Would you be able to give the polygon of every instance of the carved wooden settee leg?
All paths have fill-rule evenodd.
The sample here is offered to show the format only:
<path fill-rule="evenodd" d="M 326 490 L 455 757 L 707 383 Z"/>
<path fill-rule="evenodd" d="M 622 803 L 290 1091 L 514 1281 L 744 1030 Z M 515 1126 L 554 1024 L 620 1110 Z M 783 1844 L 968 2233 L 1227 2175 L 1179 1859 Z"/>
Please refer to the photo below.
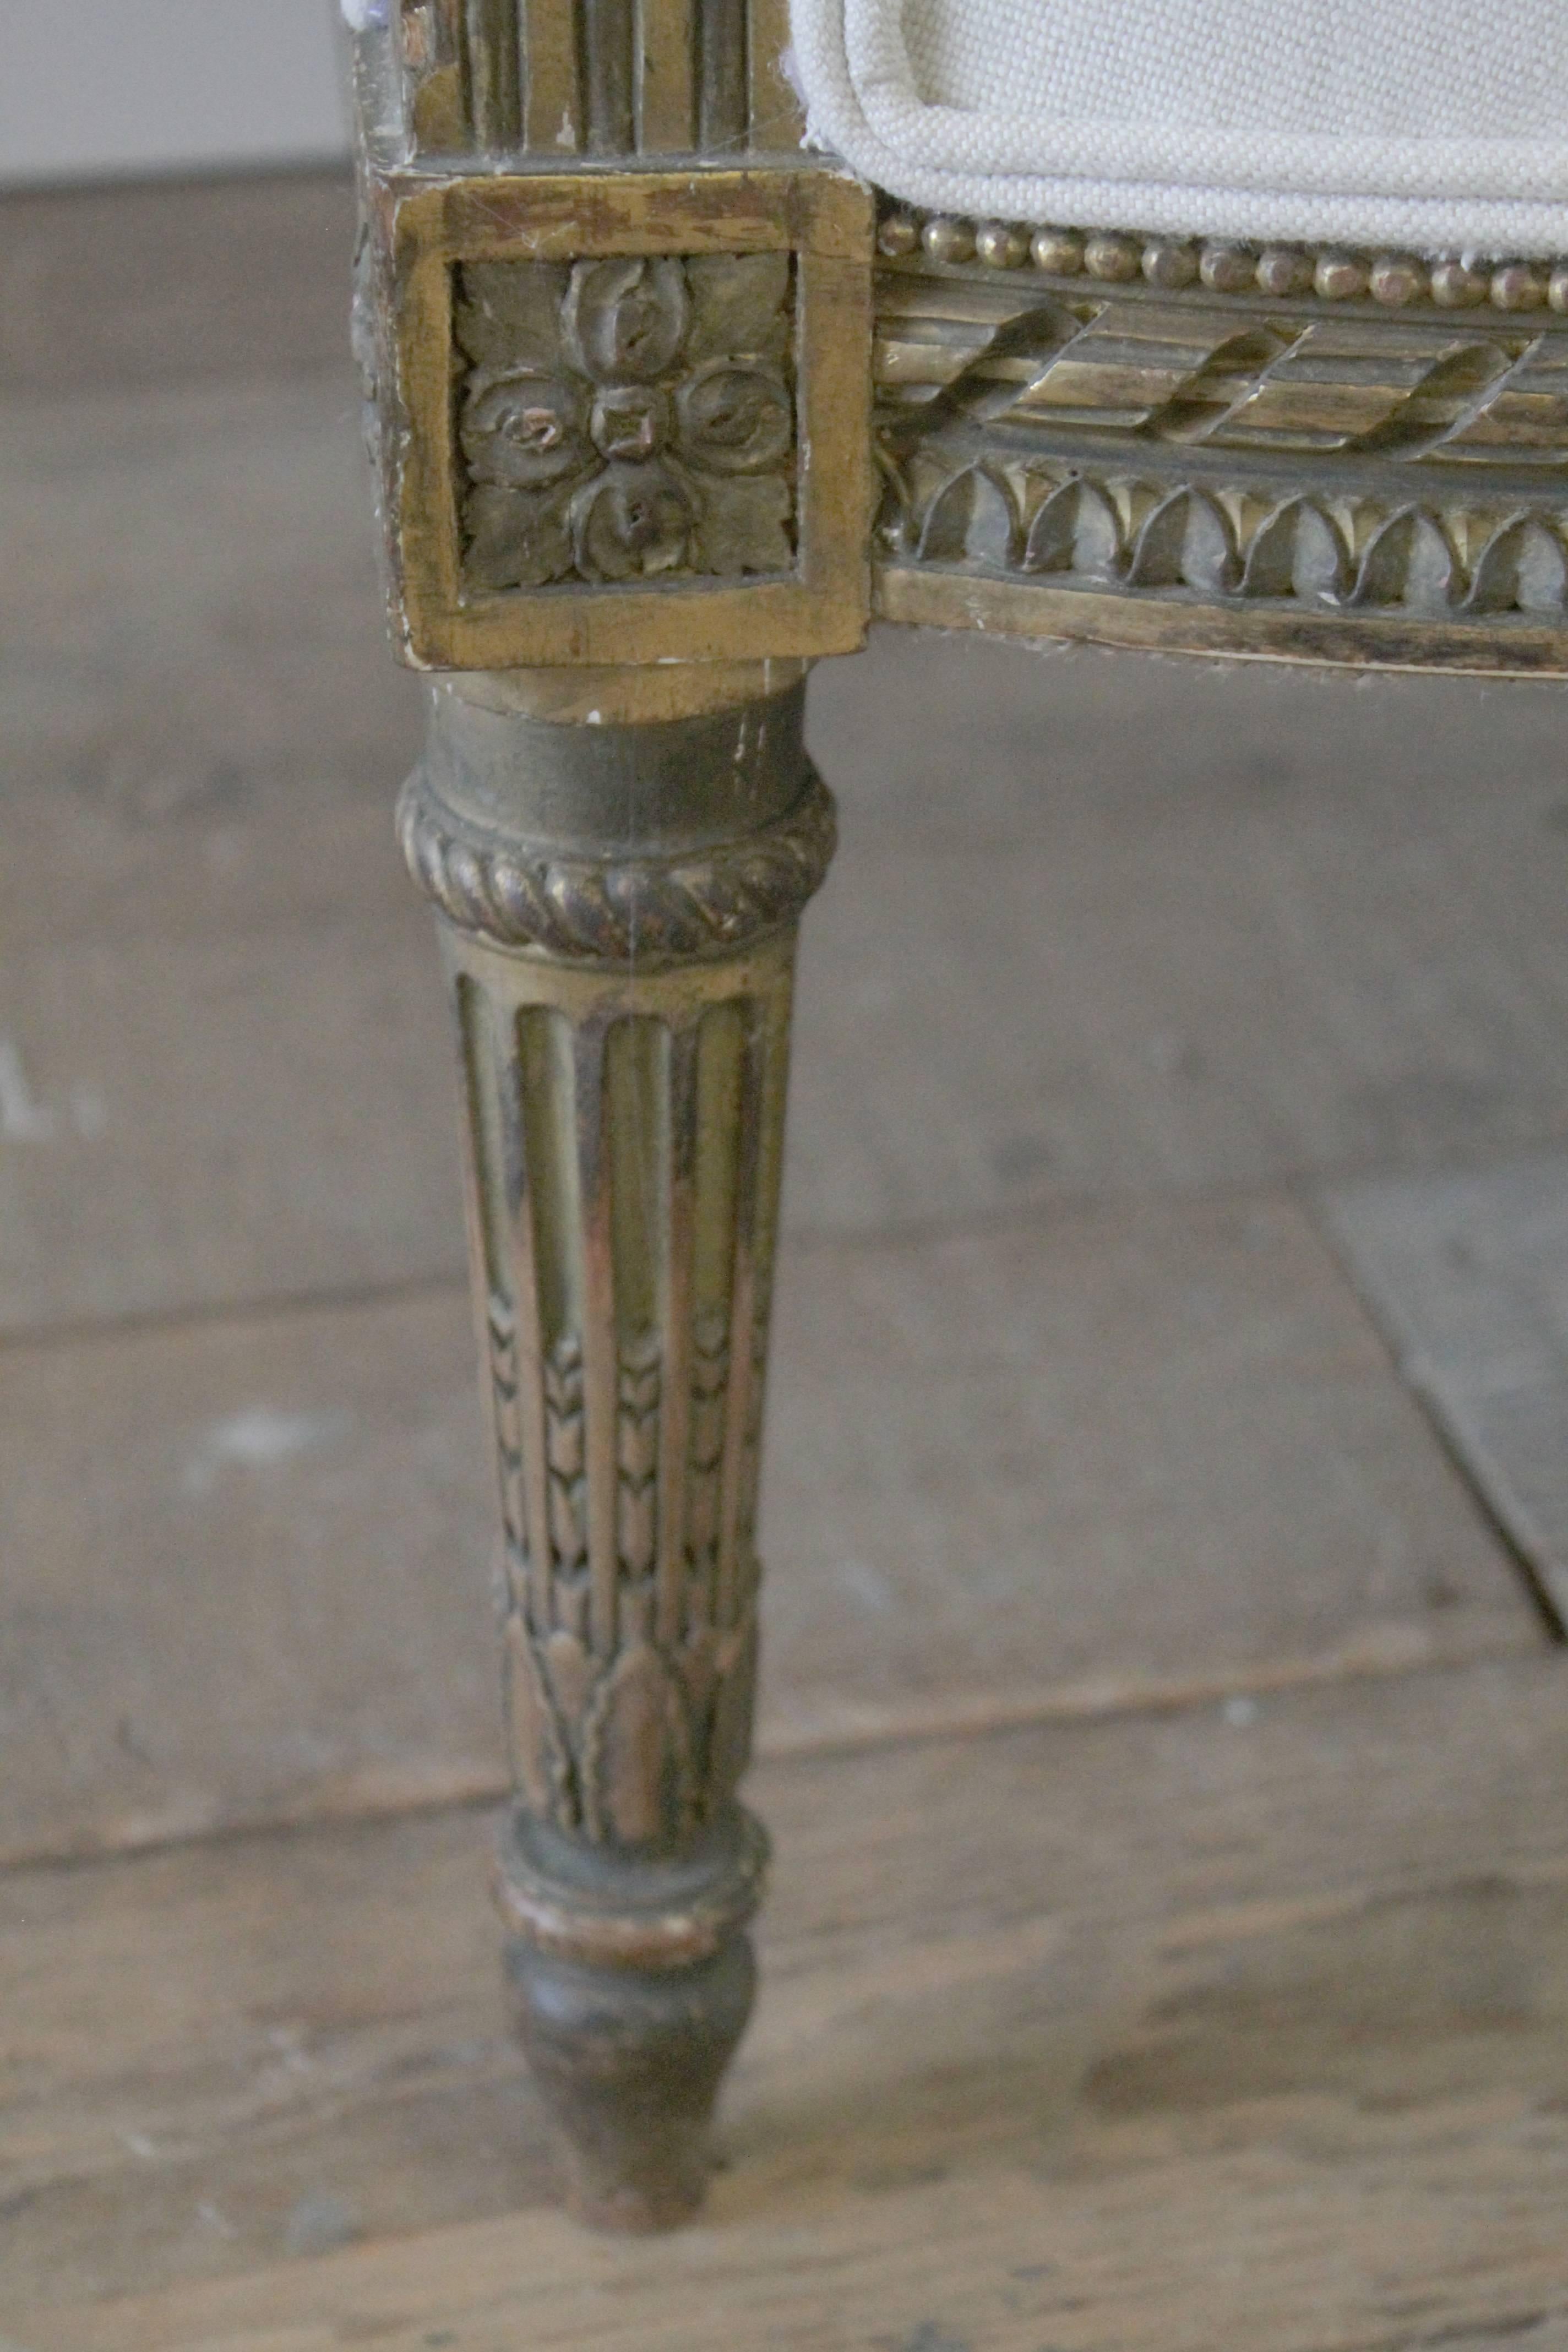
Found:
<path fill-rule="evenodd" d="M 454 992 L 469 1152 L 471 1244 L 500 1490 L 508 1716 L 517 1791 L 496 1867 L 520 2033 L 566 2145 L 574 2204 L 596 2224 L 643 2230 L 679 2222 L 701 2200 L 711 2102 L 751 2009 L 753 1968 L 745 1927 L 760 1895 L 767 1843 L 736 1797 L 749 1753 L 756 1656 L 756 1500 L 796 924 L 834 847 L 833 806 L 802 747 L 803 662 L 453 677 L 435 686 L 428 751 L 405 793 L 399 822 L 409 866 L 437 905 Z"/>

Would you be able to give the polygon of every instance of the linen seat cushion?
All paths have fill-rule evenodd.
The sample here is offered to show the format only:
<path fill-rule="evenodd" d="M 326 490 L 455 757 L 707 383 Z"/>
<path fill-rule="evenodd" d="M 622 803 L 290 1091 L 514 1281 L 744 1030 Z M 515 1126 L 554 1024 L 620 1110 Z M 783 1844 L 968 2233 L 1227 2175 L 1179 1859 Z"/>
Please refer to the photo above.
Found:
<path fill-rule="evenodd" d="M 864 179 L 912 204 L 979 216 L 1164 233 L 1510 255 L 1568 252 L 1568 0 L 792 0 L 793 42 L 813 141 L 837 152 Z"/>

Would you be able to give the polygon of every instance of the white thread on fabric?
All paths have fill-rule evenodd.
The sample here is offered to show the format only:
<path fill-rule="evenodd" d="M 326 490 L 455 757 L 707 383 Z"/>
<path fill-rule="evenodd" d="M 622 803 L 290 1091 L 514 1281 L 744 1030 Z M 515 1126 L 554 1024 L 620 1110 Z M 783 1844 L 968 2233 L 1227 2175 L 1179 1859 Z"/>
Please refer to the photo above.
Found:
<path fill-rule="evenodd" d="M 814 141 L 836 149 L 863 176 L 909 202 L 969 214 L 1158 232 L 1521 253 L 1568 250 L 1568 8 L 1563 0 L 792 0 L 793 33 Z"/>

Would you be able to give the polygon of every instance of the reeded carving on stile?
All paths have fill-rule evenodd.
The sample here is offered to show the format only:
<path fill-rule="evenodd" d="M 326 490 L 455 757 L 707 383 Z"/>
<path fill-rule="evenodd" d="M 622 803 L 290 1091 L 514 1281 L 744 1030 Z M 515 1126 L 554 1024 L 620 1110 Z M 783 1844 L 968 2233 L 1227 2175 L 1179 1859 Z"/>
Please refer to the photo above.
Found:
<path fill-rule="evenodd" d="M 558 163 L 563 155 L 625 156 L 796 149 L 802 125 L 780 63 L 787 40 L 787 0 L 393 0 L 376 14 L 396 18 L 396 47 L 413 142 L 420 150 L 532 153 Z"/>
<path fill-rule="evenodd" d="M 756 1653 L 756 1510 L 767 1310 L 784 1094 L 788 987 L 787 944 L 764 958 L 763 974 L 731 996 L 721 984 L 703 1005 L 602 1021 L 515 999 L 506 980 L 460 983 L 471 1081 L 480 1097 L 476 1179 L 490 1263 L 488 1335 L 504 1543 L 509 1721 L 517 1786 L 531 1815 L 596 1845 L 673 1852 L 731 1806 L 749 1753 Z"/>
<path fill-rule="evenodd" d="M 792 365 L 794 261 L 786 253 L 468 264 L 462 271 L 455 333 L 468 366 L 459 392 L 458 438 L 467 477 L 462 497 L 465 572 L 473 586 L 490 590 L 788 572 L 795 559 L 796 436 Z"/>

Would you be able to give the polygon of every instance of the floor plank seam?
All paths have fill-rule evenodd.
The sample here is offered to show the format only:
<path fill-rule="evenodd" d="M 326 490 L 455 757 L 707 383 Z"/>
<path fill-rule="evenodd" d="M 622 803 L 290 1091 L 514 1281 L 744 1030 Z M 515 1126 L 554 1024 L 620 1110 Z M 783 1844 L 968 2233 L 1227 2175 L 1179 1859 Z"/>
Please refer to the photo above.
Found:
<path fill-rule="evenodd" d="M 1393 2336 L 1365 2347 L 1365 2352 L 1438 2352 L 1436 2347 L 1478 2343 L 1487 2347 L 1501 2340 L 1526 2337 L 1568 2313 L 1568 2303 L 1541 2306 L 1515 2315 L 1458 2324 L 1433 2332 Z"/>
<path fill-rule="evenodd" d="M 1246 1211 L 1284 1202 L 1307 1213 L 1320 1239 L 1328 1239 L 1311 1211 L 1317 1190 L 1323 1184 L 1360 1180 L 1336 1171 L 1325 1178 L 1314 1173 L 1231 1184 L 1163 1187 L 1109 1193 L 1082 1190 L 1037 1201 L 871 1226 L 784 1223 L 784 1246 L 793 1253 L 902 1253 L 955 1242 L 1037 1233 L 1045 1237 L 1078 1222 L 1156 1217 L 1164 1213 Z M 468 1269 L 456 1255 L 450 1265 L 379 1281 L 324 1285 L 315 1289 L 268 1293 L 34 1323 L 0 1324 L 0 1352 L 16 1353 L 134 1337 L 166 1335 L 305 1315 L 404 1303 L 448 1294 L 468 1295 Z M 1337 1272 L 1347 1271 L 1337 1253 L 1332 1253 Z"/>
<path fill-rule="evenodd" d="M 1049 1703 L 976 1717 L 772 1744 L 759 1753 L 757 1767 L 784 1769 L 857 1757 L 890 1756 L 962 1740 L 979 1745 L 1037 1728 L 1089 1729 L 1142 1719 L 1198 1717 L 1231 1701 L 1377 1685 L 1459 1679 L 1522 1659 L 1517 1649 L 1456 1658 L 1438 1657 L 1396 1662 L 1305 1662 L 1294 1672 L 1254 1666 L 1194 1690 L 1131 1692 L 1108 1704 L 1078 1707 Z M 496 1815 L 510 1799 L 510 1780 L 500 1773 L 464 1792 L 341 1810 L 324 1809 L 228 1820 L 213 1828 L 75 1850 L 39 1848 L 0 1852 L 0 1878 L 10 1879 L 28 1873 L 74 1874 L 191 1851 L 220 1852 L 258 1842 L 471 1813 Z M 1534 1655 L 1543 1664 L 1552 1654 L 1544 1649 Z"/>
<path fill-rule="evenodd" d="M 1416 1407 L 1432 1439 L 1465 1490 L 1485 1527 L 1510 1564 L 1540 1623 L 1544 1638 L 1555 1648 L 1568 1647 L 1568 1625 L 1539 1566 L 1495 1502 L 1435 1387 L 1425 1380 L 1378 1311 L 1378 1305 L 1347 1248 L 1322 1211 L 1321 1197 L 1327 1187 L 1316 1182 L 1301 1195 L 1301 1209 L 1358 1305 L 1394 1378 Z"/>
<path fill-rule="evenodd" d="M 105 1343 L 271 1322 L 285 1322 L 316 1312 L 330 1313 L 409 1303 L 446 1296 L 468 1298 L 467 1267 L 455 1259 L 452 1266 L 380 1282 L 327 1286 L 310 1291 L 272 1293 L 259 1297 L 161 1308 L 134 1309 L 120 1314 L 29 1325 L 0 1326 L 0 1352 L 12 1355 L 58 1349 L 85 1343 Z"/>

